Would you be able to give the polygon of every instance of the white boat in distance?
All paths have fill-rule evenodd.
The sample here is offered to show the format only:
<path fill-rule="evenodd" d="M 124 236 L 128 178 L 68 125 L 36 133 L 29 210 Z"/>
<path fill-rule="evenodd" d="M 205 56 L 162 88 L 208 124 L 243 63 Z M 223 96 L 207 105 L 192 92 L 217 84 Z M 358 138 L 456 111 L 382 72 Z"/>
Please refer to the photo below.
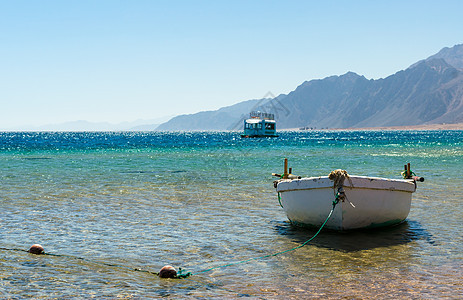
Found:
<path fill-rule="evenodd" d="M 273 137 L 278 137 L 278 134 L 276 132 L 276 123 L 275 119 L 274 114 L 270 113 L 266 113 L 258 111 L 254 111 L 250 113 L 250 118 L 245 120 L 244 121 L 244 133 L 240 136 L 243 138 L 252 138 Z"/>
<path fill-rule="evenodd" d="M 280 203 L 291 223 L 301 226 L 320 227 L 325 221 L 333 208 L 332 214 L 324 227 L 339 231 L 366 228 L 374 228 L 394 225 L 403 222 L 407 217 L 410 211 L 412 194 L 416 189 L 416 183 L 414 179 L 393 179 L 348 175 L 344 170 L 335 170 L 328 176 L 290 179 L 296 176 L 286 173 L 287 179 L 281 179 L 275 182 L 275 186 L 278 193 Z M 333 172 L 345 172 L 344 178 L 333 176 Z M 339 200 L 336 205 L 334 202 L 337 196 Z M 417 176 L 416 178 L 421 181 L 425 180 Z"/>

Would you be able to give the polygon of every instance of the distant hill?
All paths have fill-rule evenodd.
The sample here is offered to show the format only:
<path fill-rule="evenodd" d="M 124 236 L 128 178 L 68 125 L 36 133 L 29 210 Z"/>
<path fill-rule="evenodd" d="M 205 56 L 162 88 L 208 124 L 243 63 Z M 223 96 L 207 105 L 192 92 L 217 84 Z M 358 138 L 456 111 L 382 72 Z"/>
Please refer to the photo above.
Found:
<path fill-rule="evenodd" d="M 285 98 L 284 105 L 289 108 L 290 113 L 281 117 L 278 121 L 280 128 L 288 128 L 306 126 L 335 128 L 417 125 L 443 122 L 448 123 L 463 122 L 463 72 L 449 65 L 442 59 L 431 59 L 422 62 L 404 71 L 399 72 L 384 79 L 374 80 L 368 80 L 364 77 L 353 73 L 305 82 Z"/>
<path fill-rule="evenodd" d="M 81 120 L 54 124 L 50 124 L 39 126 L 23 126 L 5 129 L 8 131 L 150 131 L 155 129 L 162 123 L 166 121 L 172 117 L 164 117 L 162 118 L 155 119 L 149 120 L 138 120 L 131 122 L 124 122 L 115 124 L 106 122 L 92 122 Z"/>
<path fill-rule="evenodd" d="M 241 124 L 244 116 L 252 110 L 258 110 L 275 113 L 279 129 L 304 127 L 329 128 L 394 126 L 463 122 L 463 45 L 457 45 L 451 48 L 445 48 L 436 54 L 386 78 L 375 80 L 371 80 L 352 72 L 339 76 L 333 76 L 322 79 L 304 82 L 288 95 L 281 95 L 273 99 L 246 101 L 214 111 L 207 111 L 189 115 L 178 116 L 159 126 L 156 130 L 209 130 L 242 129 L 237 126 L 230 128 L 230 124 Z"/>
<path fill-rule="evenodd" d="M 183 130 L 238 130 L 242 128 L 242 120 L 247 117 L 250 111 L 258 109 L 273 99 L 260 99 L 258 100 L 250 100 L 242 102 L 213 111 L 206 111 L 193 114 L 181 115 L 175 117 L 157 127 L 156 130 L 182 131 Z"/>
<path fill-rule="evenodd" d="M 451 48 L 446 47 L 441 50 L 436 54 L 433 55 L 426 59 L 427 60 L 438 59 L 443 59 L 450 65 L 454 67 L 459 69 L 463 69 L 463 45 L 457 45 Z"/>

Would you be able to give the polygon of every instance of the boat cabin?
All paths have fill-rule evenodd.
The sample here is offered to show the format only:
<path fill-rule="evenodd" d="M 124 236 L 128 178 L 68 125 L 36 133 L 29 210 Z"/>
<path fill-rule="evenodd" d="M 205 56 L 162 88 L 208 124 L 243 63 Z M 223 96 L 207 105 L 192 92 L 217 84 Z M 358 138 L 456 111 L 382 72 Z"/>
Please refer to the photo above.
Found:
<path fill-rule="evenodd" d="M 244 120 L 244 134 L 241 135 L 241 137 L 277 137 L 276 130 L 276 122 L 274 119 L 274 115 L 270 113 L 265 113 L 257 111 L 258 112 L 251 112 L 249 119 Z"/>

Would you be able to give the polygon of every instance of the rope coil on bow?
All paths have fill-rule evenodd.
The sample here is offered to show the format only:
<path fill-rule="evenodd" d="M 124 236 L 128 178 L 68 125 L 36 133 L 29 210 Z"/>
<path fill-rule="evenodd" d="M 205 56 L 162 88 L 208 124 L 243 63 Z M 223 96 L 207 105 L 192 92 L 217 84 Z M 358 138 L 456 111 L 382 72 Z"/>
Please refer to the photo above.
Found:
<path fill-rule="evenodd" d="M 345 179 L 348 179 L 351 189 L 353 186 L 353 184 L 351 179 L 346 170 L 339 169 L 335 169 L 337 170 L 332 171 L 328 176 L 329 179 L 334 181 L 333 186 L 335 196 L 337 200 L 338 201 L 342 201 L 342 202 L 346 201 L 354 208 L 356 208 L 354 204 L 348 200 L 346 193 L 345 195 L 344 186 L 343 188 Z"/>

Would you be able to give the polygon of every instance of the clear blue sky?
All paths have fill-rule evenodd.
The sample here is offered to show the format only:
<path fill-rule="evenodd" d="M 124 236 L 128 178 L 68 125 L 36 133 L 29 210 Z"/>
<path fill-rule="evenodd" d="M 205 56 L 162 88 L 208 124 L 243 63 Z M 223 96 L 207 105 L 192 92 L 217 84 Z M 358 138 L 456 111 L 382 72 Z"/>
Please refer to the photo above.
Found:
<path fill-rule="evenodd" d="M 249 99 L 258 99 L 270 92 L 276 95 L 289 92 L 305 81 L 353 71 L 368 78 L 386 77 L 437 52 L 444 47 L 463 43 L 463 1 L 392 0 L 318 1 L 174 1 L 137 0 L 129 1 L 82 0 L 76 1 L 18 1 L 0 0 L 0 130 L 19 125 L 37 125 L 78 120 L 118 122 L 211 110 Z"/>

